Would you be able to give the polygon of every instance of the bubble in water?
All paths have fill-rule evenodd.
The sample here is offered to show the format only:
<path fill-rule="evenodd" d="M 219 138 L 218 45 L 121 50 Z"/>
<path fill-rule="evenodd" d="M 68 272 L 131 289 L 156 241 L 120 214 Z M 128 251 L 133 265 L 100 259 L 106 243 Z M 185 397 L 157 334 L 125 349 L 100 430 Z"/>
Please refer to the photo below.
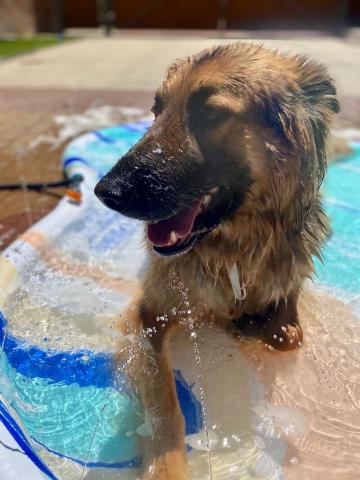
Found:
<path fill-rule="evenodd" d="M 241 441 L 241 437 L 237 434 L 232 434 L 231 437 L 235 442 L 240 443 Z"/>
<path fill-rule="evenodd" d="M 264 441 L 260 436 L 256 435 L 255 438 L 255 444 L 257 448 L 261 450 L 265 449 L 266 446 Z"/>
<path fill-rule="evenodd" d="M 222 441 L 222 446 L 226 448 L 230 448 L 230 442 L 228 437 L 224 437 Z"/>
<path fill-rule="evenodd" d="M 283 405 L 261 404 L 254 409 L 257 414 L 266 417 L 270 417 L 286 436 L 293 437 L 304 437 L 308 432 L 310 427 L 307 418 L 299 411 Z"/>
<path fill-rule="evenodd" d="M 256 460 L 253 465 L 252 469 L 256 477 L 263 478 L 274 478 L 275 471 L 279 470 L 279 466 L 272 458 L 269 454 L 261 450 L 256 453 Z"/>
<path fill-rule="evenodd" d="M 210 431 L 206 434 L 204 431 L 199 433 L 187 435 L 186 440 L 187 444 L 192 448 L 196 450 L 203 451 L 207 451 L 210 446 L 210 449 L 217 447 L 219 441 L 218 437 L 214 431 Z"/>
<path fill-rule="evenodd" d="M 150 436 L 152 435 L 152 428 L 150 422 L 147 420 L 137 428 L 137 434 L 143 437 Z"/>

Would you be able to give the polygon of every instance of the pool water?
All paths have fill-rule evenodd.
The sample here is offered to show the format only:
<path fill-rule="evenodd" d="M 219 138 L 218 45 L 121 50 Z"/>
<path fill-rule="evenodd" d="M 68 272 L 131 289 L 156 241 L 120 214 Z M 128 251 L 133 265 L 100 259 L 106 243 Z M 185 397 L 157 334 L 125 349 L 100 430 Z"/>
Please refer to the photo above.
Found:
<path fill-rule="evenodd" d="M 324 263 L 316 262 L 316 269 L 318 282 L 329 287 L 334 287 L 354 296 L 358 296 L 360 291 L 360 253 L 359 249 L 360 225 L 360 144 L 352 144 L 353 153 L 330 167 L 328 171 L 323 189 L 326 210 L 331 219 L 333 234 L 327 243 L 324 252 Z"/>

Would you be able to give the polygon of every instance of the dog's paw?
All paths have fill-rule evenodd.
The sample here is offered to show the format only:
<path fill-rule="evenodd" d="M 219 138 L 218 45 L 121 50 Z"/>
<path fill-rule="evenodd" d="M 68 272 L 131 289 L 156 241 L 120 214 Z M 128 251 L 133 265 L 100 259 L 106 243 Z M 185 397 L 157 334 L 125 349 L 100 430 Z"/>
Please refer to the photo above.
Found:
<path fill-rule="evenodd" d="M 303 334 L 298 315 L 296 303 L 297 295 L 290 295 L 285 303 L 284 299 L 276 305 L 272 304 L 267 307 L 262 314 L 252 315 L 245 314 L 237 321 L 233 322 L 232 330 L 236 329 L 237 331 L 246 336 L 253 336 L 263 341 L 268 348 L 283 351 L 293 350 L 301 346 L 303 341 Z"/>
<path fill-rule="evenodd" d="M 288 324 L 284 322 L 284 324 L 273 323 L 270 321 L 269 323 L 264 325 L 260 331 L 260 337 L 263 342 L 267 345 L 277 350 L 283 351 L 287 351 L 292 350 L 298 348 L 302 345 L 303 339 L 303 334 L 301 326 L 298 322 Z"/>
<path fill-rule="evenodd" d="M 183 452 L 175 451 L 171 451 L 153 459 L 153 461 L 148 463 L 144 470 L 143 476 L 143 480 L 188 480 L 187 469 L 187 463 Z"/>

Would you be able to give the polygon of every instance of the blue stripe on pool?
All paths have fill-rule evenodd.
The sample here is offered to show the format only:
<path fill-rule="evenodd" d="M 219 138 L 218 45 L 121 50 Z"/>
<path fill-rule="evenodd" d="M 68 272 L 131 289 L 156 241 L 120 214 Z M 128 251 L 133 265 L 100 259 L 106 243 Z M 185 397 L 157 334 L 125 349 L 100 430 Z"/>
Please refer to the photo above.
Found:
<path fill-rule="evenodd" d="M 62 382 L 66 384 L 76 383 L 83 387 L 92 385 L 99 388 L 114 387 L 113 368 L 113 362 L 110 356 L 103 354 L 95 354 L 88 350 L 83 350 L 71 353 L 67 352 L 58 352 L 50 350 L 43 350 L 37 347 L 26 345 L 9 334 L 5 336 L 6 320 L 0 311 L 0 344 L 3 344 L 3 349 L 7 356 L 10 365 L 23 375 L 32 378 L 48 378 L 55 382 Z M 84 362 L 84 358 L 89 359 Z"/>
<path fill-rule="evenodd" d="M 92 133 L 100 140 L 106 143 L 110 143 L 110 144 L 114 143 L 114 140 L 110 138 L 105 135 L 100 131 L 93 131 Z"/>
<path fill-rule="evenodd" d="M 92 165 L 85 159 L 81 157 L 73 156 L 75 157 L 68 157 L 63 163 L 63 167 L 65 168 L 69 166 L 71 164 L 77 162 L 84 164 L 91 168 L 92 168 Z"/>
<path fill-rule="evenodd" d="M 62 454 L 53 450 L 49 448 L 45 445 L 32 437 L 34 441 L 49 452 L 58 456 L 58 457 L 67 459 L 72 461 L 82 466 L 90 468 L 103 468 L 116 469 L 131 468 L 135 468 L 141 466 L 142 462 L 140 458 L 135 458 L 131 460 L 127 461 L 111 463 L 101 462 L 90 462 L 92 461 L 85 462 L 79 459 L 74 458 L 70 456 Z"/>

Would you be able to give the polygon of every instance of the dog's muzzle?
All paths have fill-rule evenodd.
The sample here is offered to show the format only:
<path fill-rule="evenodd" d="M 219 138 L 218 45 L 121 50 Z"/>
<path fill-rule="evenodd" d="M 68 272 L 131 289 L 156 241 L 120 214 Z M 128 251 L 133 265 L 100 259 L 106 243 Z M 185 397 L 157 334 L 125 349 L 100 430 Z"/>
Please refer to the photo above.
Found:
<path fill-rule="evenodd" d="M 145 166 L 132 165 L 132 161 L 125 157 L 118 162 L 118 164 L 99 181 L 95 188 L 94 193 L 105 206 L 129 217 L 145 221 L 151 221 L 168 216 L 173 206 L 169 200 L 172 196 L 171 187 L 163 185 L 156 174 L 152 169 Z"/>

